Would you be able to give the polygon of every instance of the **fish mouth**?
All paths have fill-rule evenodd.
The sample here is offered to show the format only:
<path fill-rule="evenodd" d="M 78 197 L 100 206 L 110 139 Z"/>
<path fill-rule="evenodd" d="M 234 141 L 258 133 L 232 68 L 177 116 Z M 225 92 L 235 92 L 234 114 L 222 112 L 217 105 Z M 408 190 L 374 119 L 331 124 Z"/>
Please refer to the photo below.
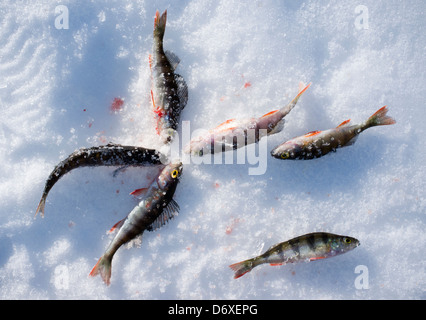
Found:
<path fill-rule="evenodd" d="M 276 158 L 280 158 L 280 153 L 278 152 L 278 148 L 273 148 L 275 149 L 271 150 L 271 155 Z"/>

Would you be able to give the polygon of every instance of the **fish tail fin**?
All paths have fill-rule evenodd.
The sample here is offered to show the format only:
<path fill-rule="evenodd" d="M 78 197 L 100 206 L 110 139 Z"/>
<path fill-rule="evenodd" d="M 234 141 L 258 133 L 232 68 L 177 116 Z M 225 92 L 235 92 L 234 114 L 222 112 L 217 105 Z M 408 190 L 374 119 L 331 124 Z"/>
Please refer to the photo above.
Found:
<path fill-rule="evenodd" d="M 44 218 L 44 211 L 45 207 L 46 197 L 43 195 L 36 210 L 34 217 L 36 217 L 39 212 L 40 212 L 41 217 Z"/>
<path fill-rule="evenodd" d="M 236 279 L 251 271 L 253 268 L 253 259 L 248 259 L 250 260 L 246 260 L 230 265 L 229 267 L 235 272 L 234 277 L 234 279 Z"/>
<path fill-rule="evenodd" d="M 368 128 L 374 126 L 395 124 L 396 122 L 392 117 L 388 116 L 387 115 L 388 110 L 386 106 L 384 106 L 377 111 L 371 116 L 369 117 L 365 123 L 365 128 Z"/>
<path fill-rule="evenodd" d="M 296 97 L 286 106 L 280 110 L 284 117 L 286 115 L 294 108 L 302 94 L 310 87 L 311 83 L 310 83 L 307 85 L 306 85 L 302 82 L 300 82 L 299 85 L 299 91 Z"/>
<path fill-rule="evenodd" d="M 163 14 L 160 17 L 160 14 L 158 10 L 157 9 L 154 21 L 154 36 L 156 36 L 162 39 L 164 35 L 166 26 L 167 14 L 167 10 L 165 10 Z"/>
<path fill-rule="evenodd" d="M 107 256 L 103 255 L 98 261 L 91 271 L 89 275 L 93 277 L 99 274 L 100 274 L 104 282 L 108 285 L 110 284 L 111 272 L 111 267 L 112 257 Z"/>

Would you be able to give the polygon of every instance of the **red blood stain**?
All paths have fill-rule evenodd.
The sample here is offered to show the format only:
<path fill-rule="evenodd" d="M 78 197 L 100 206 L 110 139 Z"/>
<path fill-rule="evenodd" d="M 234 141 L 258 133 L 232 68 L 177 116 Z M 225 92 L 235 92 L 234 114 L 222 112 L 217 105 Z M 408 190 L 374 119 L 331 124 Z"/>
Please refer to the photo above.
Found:
<path fill-rule="evenodd" d="M 120 98 L 114 98 L 114 99 L 110 107 L 110 109 L 112 112 L 116 112 L 120 111 L 124 103 L 124 101 Z"/>
<path fill-rule="evenodd" d="M 250 82 L 246 82 L 244 85 L 244 88 L 247 88 L 251 86 L 251 83 Z"/>
<path fill-rule="evenodd" d="M 230 225 L 226 227 L 225 233 L 229 235 L 230 234 L 232 233 L 233 229 L 241 220 L 239 218 L 235 218 L 231 223 Z"/>

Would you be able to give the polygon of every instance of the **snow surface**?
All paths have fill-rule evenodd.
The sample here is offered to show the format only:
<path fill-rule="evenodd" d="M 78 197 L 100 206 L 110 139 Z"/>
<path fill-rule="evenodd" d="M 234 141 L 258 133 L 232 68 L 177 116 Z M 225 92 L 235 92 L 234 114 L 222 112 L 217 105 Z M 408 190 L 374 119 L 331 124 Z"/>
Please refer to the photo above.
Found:
<path fill-rule="evenodd" d="M 425 299 L 426 214 L 425 81 L 425 1 L 349 1 L 202 1 L 17 1 L 3 0 L 0 6 L 0 299 Z M 110 142 L 159 148 L 151 106 L 148 55 L 151 51 L 153 20 L 156 9 L 169 12 L 164 46 L 182 59 L 177 71 L 187 80 L 190 98 L 180 120 L 189 121 L 191 131 L 211 128 L 228 119 L 259 116 L 288 103 L 296 94 L 299 82 L 313 83 L 287 118 L 284 130 L 263 142 L 267 149 L 266 172 L 251 176 L 247 170 L 257 164 L 206 164 L 186 163 L 175 197 L 181 208 L 179 215 L 160 230 L 145 233 L 139 246 L 119 249 L 113 261 L 112 282 L 108 288 L 99 278 L 87 275 L 113 237 L 105 232 L 138 203 L 128 192 L 146 185 L 155 174 L 153 168 L 130 168 L 113 177 L 114 168 L 82 168 L 65 175 L 48 194 L 45 219 L 33 217 L 45 183 L 53 167 L 76 149 Z M 355 236 L 362 244 L 352 252 L 327 260 L 276 267 L 262 265 L 235 281 L 228 265 L 259 254 L 274 244 L 315 230 Z M 268 156 L 271 149 L 285 140 L 310 131 L 332 128 L 350 117 L 354 123 L 361 122 L 385 104 L 398 124 L 370 129 L 362 133 L 354 145 L 312 161 L 281 161 Z M 58 29 L 64 22 L 59 4 L 68 8 L 68 29 Z M 125 100 L 121 111 L 111 111 L 111 104 L 116 97 Z"/>

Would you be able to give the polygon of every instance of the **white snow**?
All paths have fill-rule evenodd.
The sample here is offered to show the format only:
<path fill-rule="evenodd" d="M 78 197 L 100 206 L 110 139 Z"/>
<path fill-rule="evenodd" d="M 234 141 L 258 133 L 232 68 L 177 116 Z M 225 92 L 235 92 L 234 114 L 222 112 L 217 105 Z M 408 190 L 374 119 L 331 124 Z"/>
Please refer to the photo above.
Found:
<path fill-rule="evenodd" d="M 0 9 L 0 299 L 425 299 L 426 213 L 425 76 L 426 22 L 424 1 L 290 1 L 273 0 L 239 1 L 47 1 L 18 2 L 3 0 Z M 189 123 L 191 131 L 211 128 L 228 119 L 259 116 L 288 103 L 297 93 L 299 82 L 313 83 L 287 117 L 284 130 L 266 140 L 266 173 L 250 176 L 248 170 L 257 164 L 204 164 L 186 163 L 175 197 L 181 208 L 179 215 L 159 230 L 145 233 L 137 247 L 122 247 L 113 258 L 111 286 L 105 286 L 101 279 L 87 276 L 113 237 L 105 233 L 138 203 L 128 192 L 147 185 L 153 168 L 129 168 L 113 178 L 114 168 L 80 168 L 64 176 L 48 195 L 44 219 L 33 217 L 45 183 L 54 166 L 78 148 L 110 142 L 160 148 L 151 107 L 148 56 L 151 50 L 154 14 L 156 10 L 169 10 L 164 46 L 182 59 L 176 71 L 184 77 L 189 87 L 189 101 L 180 119 Z M 264 252 L 271 245 L 315 230 L 355 236 L 362 244 L 350 253 L 326 260 L 275 267 L 263 265 L 235 281 L 229 265 Z M 331 128 L 350 118 L 355 123 L 363 121 L 385 104 L 397 124 L 369 129 L 362 133 L 354 145 L 311 161 L 279 161 L 268 154 L 279 143 L 306 132 Z M 116 96 L 124 100 L 122 111 L 112 112 L 109 107 Z"/>

